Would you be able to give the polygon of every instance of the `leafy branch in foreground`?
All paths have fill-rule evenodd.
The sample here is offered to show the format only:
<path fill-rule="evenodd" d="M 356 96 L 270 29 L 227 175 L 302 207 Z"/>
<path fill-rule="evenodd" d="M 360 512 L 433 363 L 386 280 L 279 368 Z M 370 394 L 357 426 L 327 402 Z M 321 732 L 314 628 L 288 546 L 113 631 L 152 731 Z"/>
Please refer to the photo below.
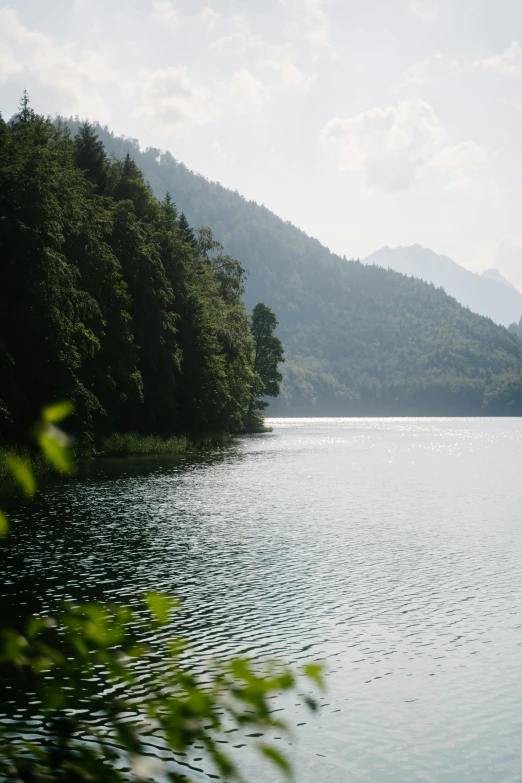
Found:
<path fill-rule="evenodd" d="M 242 658 L 207 666 L 204 681 L 180 660 L 186 649 L 181 639 L 161 643 L 152 650 L 147 642 L 152 630 L 167 626 L 178 602 L 161 593 L 148 593 L 144 598 L 150 618 L 148 622 L 137 617 L 130 609 L 119 605 L 92 604 L 81 606 L 65 605 L 58 617 L 31 616 L 24 631 L 0 627 L 0 683 L 30 705 L 30 723 L 20 718 L 0 726 L 0 776 L 1 780 L 34 783 L 73 781 L 77 783 L 167 779 L 175 783 L 190 782 L 192 761 L 203 754 L 215 773 L 228 781 L 242 781 L 242 775 L 231 757 L 222 749 L 230 730 L 255 728 L 256 733 L 288 732 L 286 724 L 275 716 L 272 698 L 297 686 L 296 674 L 277 661 L 260 665 Z M 61 472 L 71 471 L 72 463 L 66 436 L 55 426 L 71 412 L 66 403 L 46 408 L 34 435 L 45 456 Z M 9 471 L 29 498 L 37 488 L 29 465 L 14 455 L 6 455 Z M 289 761 L 271 742 L 259 742 L 256 749 L 285 775 L 292 775 Z M 321 665 L 305 665 L 301 677 L 322 688 Z M 151 759 L 149 747 L 151 741 L 161 751 Z M 315 710 L 315 701 L 307 695 L 305 702 Z M 9 523 L 4 519 L 1 535 L 6 533 Z"/>
<path fill-rule="evenodd" d="M 296 676 L 286 667 L 272 662 L 258 668 L 245 659 L 234 659 L 222 665 L 215 664 L 206 674 L 204 683 L 179 661 L 185 646 L 177 639 L 154 650 L 154 659 L 159 655 L 162 663 L 158 673 L 153 666 L 146 681 L 136 675 L 136 662 L 145 662 L 151 652 L 143 640 L 154 626 L 166 625 L 176 602 L 159 593 L 145 596 L 151 616 L 150 624 L 142 622 L 126 607 L 95 604 L 77 607 L 67 605 L 59 619 L 32 617 L 24 634 L 4 628 L 1 635 L 0 676 L 31 694 L 31 731 L 27 725 L 9 723 L 9 735 L 0 736 L 0 775 L 2 779 L 26 781 L 109 781 L 153 779 L 159 774 L 176 783 L 190 780 L 191 756 L 201 756 L 202 748 L 215 771 L 227 780 L 242 781 L 240 772 L 221 744 L 231 727 L 254 728 L 257 732 L 286 731 L 286 725 L 274 715 L 271 697 L 296 687 Z M 270 743 L 259 743 L 258 750 L 287 775 L 291 772 L 288 760 Z M 151 760 L 147 745 L 151 738 L 162 747 L 162 759 Z M 303 674 L 320 683 L 320 670 L 310 666 Z M 36 721 L 42 739 L 37 743 L 23 739 L 29 732 L 34 735 Z"/>
<path fill-rule="evenodd" d="M 54 470 L 63 475 L 71 475 L 74 470 L 73 456 L 70 447 L 70 438 L 56 425 L 73 413 L 73 407 L 70 402 L 64 401 L 44 408 L 40 421 L 35 425 L 33 435 L 44 461 Z M 31 461 L 27 454 L 19 454 L 14 451 L 7 451 L 0 455 L 3 459 L 8 472 L 16 484 L 27 498 L 31 499 L 36 493 L 37 485 Z M 4 512 L 0 509 L 0 538 L 7 534 L 9 530 L 8 520 Z"/>

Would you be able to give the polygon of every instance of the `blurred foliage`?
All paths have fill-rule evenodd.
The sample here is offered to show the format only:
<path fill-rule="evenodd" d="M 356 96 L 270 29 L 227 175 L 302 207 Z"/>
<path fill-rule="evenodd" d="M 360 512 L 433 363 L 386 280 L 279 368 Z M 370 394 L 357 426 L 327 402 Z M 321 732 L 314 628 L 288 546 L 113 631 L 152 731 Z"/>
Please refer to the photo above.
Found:
<path fill-rule="evenodd" d="M 33 429 L 34 438 L 41 453 L 41 458 L 48 467 L 58 473 L 68 475 L 74 472 L 74 465 L 73 454 L 71 449 L 72 439 L 56 426 L 73 412 L 73 406 L 68 402 L 54 404 L 44 408 L 40 419 Z M 0 476 L 10 475 L 13 481 L 27 498 L 32 498 L 36 492 L 37 484 L 34 470 L 29 451 L 23 450 L 19 453 L 12 451 L 0 452 L 0 460 L 3 464 Z M 0 536 L 7 534 L 9 527 L 6 515 L 0 511 Z"/>
<path fill-rule="evenodd" d="M 151 649 L 148 640 L 152 629 L 167 626 L 180 604 L 165 594 L 150 592 L 143 597 L 150 617 L 148 623 L 122 605 L 92 604 L 80 606 L 65 604 L 57 617 L 31 616 L 23 632 L 0 625 L 0 684 L 9 684 L 12 694 L 23 694 L 30 705 L 29 719 L 10 720 L 0 727 L 0 779 L 9 783 L 102 783 L 116 781 L 170 780 L 174 783 L 190 782 L 191 759 L 205 757 L 205 772 L 229 781 L 242 781 L 240 770 L 225 749 L 227 735 L 234 729 L 254 730 L 256 736 L 287 733 L 287 725 L 277 717 L 272 698 L 296 687 L 296 676 L 288 667 L 272 661 L 259 666 L 243 657 L 205 667 L 204 681 L 180 661 L 187 648 L 180 639 L 164 640 Z M 72 469 L 70 441 L 57 426 L 73 409 L 65 403 L 47 407 L 33 433 L 45 456 L 59 472 L 69 473 Z M 28 463 L 10 454 L 4 456 L 9 470 L 25 495 L 33 496 L 37 485 Z M 264 740 L 257 743 L 258 752 L 287 776 L 291 776 L 291 764 L 272 742 Z M 303 668 L 302 678 L 317 687 L 323 686 L 321 665 L 311 664 Z M 0 511 L 0 537 L 8 533 L 8 519 Z M 146 678 L 135 667 L 139 661 L 148 665 Z M 315 710 L 315 700 L 306 694 L 304 703 Z M 150 756 L 150 738 L 161 753 Z"/>
<path fill-rule="evenodd" d="M 203 684 L 179 659 L 184 646 L 177 640 L 154 649 L 154 658 L 161 657 L 161 668 L 151 666 L 151 675 L 145 682 L 135 674 L 134 665 L 151 653 L 145 641 L 150 628 L 125 607 L 94 604 L 85 606 L 66 606 L 58 618 L 31 617 L 24 634 L 5 628 L 1 631 L 0 678 L 8 678 L 12 687 L 21 687 L 31 695 L 31 725 L 10 723 L 0 736 L 0 778 L 7 781 L 110 781 L 166 779 L 177 782 L 190 780 L 190 757 L 204 755 L 208 771 L 230 781 L 242 780 L 239 769 L 224 748 L 227 732 L 236 727 L 262 734 L 287 732 L 287 727 L 276 715 L 271 698 L 297 686 L 295 676 L 289 668 L 273 663 L 257 667 L 245 659 L 234 659 L 225 664 L 209 667 Z M 146 599 L 153 625 L 166 625 L 176 604 L 162 594 L 147 594 Z M 271 742 L 258 742 L 259 751 L 288 776 L 292 770 L 286 757 Z M 162 749 L 161 758 L 150 759 L 150 737 Z M 322 683 L 319 670 L 310 668 L 302 674 L 314 682 Z"/>
<path fill-rule="evenodd" d="M 13 478 L 18 484 L 26 496 L 33 497 L 36 490 L 36 481 L 29 461 L 12 453 L 8 453 L 5 457 L 7 470 L 10 472 Z"/>

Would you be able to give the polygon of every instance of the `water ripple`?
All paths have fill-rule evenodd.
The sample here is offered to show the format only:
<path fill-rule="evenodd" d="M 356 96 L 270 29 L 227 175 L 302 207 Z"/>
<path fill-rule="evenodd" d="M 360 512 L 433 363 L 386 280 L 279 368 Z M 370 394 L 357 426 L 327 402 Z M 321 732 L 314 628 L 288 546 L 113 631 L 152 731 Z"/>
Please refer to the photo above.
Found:
<path fill-rule="evenodd" d="M 247 437 L 216 455 L 199 460 L 99 462 L 80 480 L 47 488 L 31 507 L 11 507 L 14 532 L 1 554 L 3 612 L 52 611 L 60 600 L 120 600 L 138 608 L 141 593 L 150 588 L 172 592 L 182 599 L 184 608 L 169 631 L 188 638 L 194 660 L 203 672 L 206 659 L 239 653 L 262 658 L 278 656 L 294 664 L 324 658 L 329 666 L 328 691 L 315 718 L 293 696 L 283 701 L 286 719 L 295 726 L 296 741 L 288 749 L 297 756 L 298 783 L 352 781 L 514 783 L 521 780 L 522 690 L 519 673 L 522 656 L 522 486 L 519 479 L 522 424 L 518 419 L 298 419 L 279 420 L 270 435 Z M 273 775 L 259 770 L 240 731 L 230 741 L 255 783 L 274 782 Z M 150 737 L 150 753 L 163 755 L 154 737 Z"/>

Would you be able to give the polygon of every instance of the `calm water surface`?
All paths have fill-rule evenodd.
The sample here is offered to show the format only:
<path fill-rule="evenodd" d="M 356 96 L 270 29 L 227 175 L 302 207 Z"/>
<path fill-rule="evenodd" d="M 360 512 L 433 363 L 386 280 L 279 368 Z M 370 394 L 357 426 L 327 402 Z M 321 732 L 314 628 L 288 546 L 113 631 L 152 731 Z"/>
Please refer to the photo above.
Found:
<path fill-rule="evenodd" d="M 97 462 L 82 479 L 45 489 L 32 506 L 12 509 L 14 534 L 0 553 L 2 612 L 53 610 L 62 598 L 120 600 L 138 606 L 140 594 L 151 588 L 176 593 L 186 608 L 172 629 L 189 639 L 195 658 L 240 654 L 264 657 L 278 656 L 293 664 L 313 659 L 328 662 L 328 691 L 316 716 L 306 713 L 296 697 L 283 702 L 285 718 L 294 728 L 295 739 L 287 749 L 295 756 L 297 783 L 391 782 L 508 783 L 522 780 L 522 419 L 280 419 L 271 421 L 273 434 L 240 438 L 233 446 L 203 459 Z M 273 783 L 278 776 L 257 766 L 237 733 L 231 742 L 253 783 Z"/>

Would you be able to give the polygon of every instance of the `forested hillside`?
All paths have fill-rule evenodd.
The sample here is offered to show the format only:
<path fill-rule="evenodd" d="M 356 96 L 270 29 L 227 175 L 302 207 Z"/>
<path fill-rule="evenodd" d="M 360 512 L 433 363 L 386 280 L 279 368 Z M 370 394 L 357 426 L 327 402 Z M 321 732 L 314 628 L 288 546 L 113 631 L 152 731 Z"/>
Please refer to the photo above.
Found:
<path fill-rule="evenodd" d="M 421 279 L 442 288 L 464 306 L 468 306 L 472 311 L 490 318 L 494 321 L 507 327 L 512 321 L 518 321 L 522 314 L 522 294 L 495 270 L 489 270 L 485 275 L 480 275 L 461 266 L 448 257 L 436 253 L 417 244 L 409 247 L 383 247 L 364 259 L 364 263 L 375 265 Z"/>
<path fill-rule="evenodd" d="M 0 440 L 21 436 L 37 418 L 43 404 L 62 398 L 73 400 L 77 411 L 74 426 L 79 433 L 137 432 L 163 435 L 209 431 L 241 431 L 249 409 L 258 409 L 252 402 L 253 389 L 262 394 L 264 386 L 254 371 L 254 344 L 242 298 L 244 271 L 238 262 L 222 253 L 209 230 L 194 231 L 166 195 L 160 203 L 152 195 L 132 158 L 110 161 L 90 125 L 81 126 L 73 141 L 67 128 L 32 113 L 25 97 L 19 113 L 8 124 L 0 118 Z"/>
<path fill-rule="evenodd" d="M 116 138 L 106 129 L 98 129 L 108 150 L 122 159 L 128 152 L 138 163 L 157 198 L 163 198 L 168 190 L 179 209 L 185 212 L 192 225 L 209 225 L 219 241 L 250 272 L 246 282 L 246 302 L 249 307 L 260 299 L 275 310 L 280 321 L 279 334 L 286 348 L 285 378 L 280 398 L 269 408 L 273 414 L 355 414 L 499 415 L 522 414 L 522 342 L 488 319 L 475 315 L 434 286 L 387 270 L 341 259 L 297 228 L 281 220 L 267 209 L 190 171 L 170 154 L 152 148 L 141 152 L 137 140 Z M 74 134 L 79 123 L 69 121 Z"/>
<path fill-rule="evenodd" d="M 515 322 L 511 323 L 508 328 L 508 331 L 513 334 L 517 336 L 518 338 L 522 340 L 522 316 L 517 324 L 517 322 Z"/>

